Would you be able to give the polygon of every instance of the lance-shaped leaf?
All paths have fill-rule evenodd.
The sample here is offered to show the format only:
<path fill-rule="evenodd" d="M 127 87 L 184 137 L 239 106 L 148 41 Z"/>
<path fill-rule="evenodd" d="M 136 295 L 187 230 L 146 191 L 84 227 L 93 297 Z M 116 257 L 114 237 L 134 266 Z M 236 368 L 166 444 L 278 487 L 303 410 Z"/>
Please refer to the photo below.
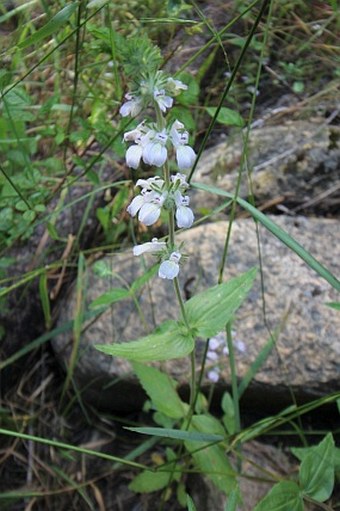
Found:
<path fill-rule="evenodd" d="M 190 452 L 193 459 L 198 468 L 208 477 L 218 489 L 227 494 L 229 494 L 235 486 L 236 474 L 229 461 L 224 448 L 220 445 L 211 445 L 205 442 L 199 442 L 185 441 L 185 447 Z M 201 415 L 194 415 L 189 428 L 189 432 L 210 433 L 208 434 L 224 435 L 224 429 L 218 420 L 213 417 Z"/>
<path fill-rule="evenodd" d="M 231 319 L 235 312 L 245 299 L 252 286 L 256 273 L 256 269 L 254 268 L 247 272 L 222 284 L 213 287 L 196 295 L 185 303 L 185 309 L 188 323 L 198 336 L 204 338 L 211 337 L 223 330 L 227 322 Z"/>
<path fill-rule="evenodd" d="M 95 345 L 96 349 L 109 355 L 120 357 L 138 362 L 159 361 L 185 357 L 194 349 L 194 340 L 191 334 L 188 332 L 175 321 L 169 321 L 164 324 L 161 332 L 157 332 L 144 337 L 137 340 L 123 343 L 117 343 L 110 345 Z"/>
<path fill-rule="evenodd" d="M 176 386 L 175 381 L 166 374 L 155 368 L 147 366 L 143 364 L 134 363 L 133 367 L 137 376 L 156 409 L 167 416 L 176 419 L 180 419 L 186 414 L 188 405 L 181 400 L 176 390 Z"/>

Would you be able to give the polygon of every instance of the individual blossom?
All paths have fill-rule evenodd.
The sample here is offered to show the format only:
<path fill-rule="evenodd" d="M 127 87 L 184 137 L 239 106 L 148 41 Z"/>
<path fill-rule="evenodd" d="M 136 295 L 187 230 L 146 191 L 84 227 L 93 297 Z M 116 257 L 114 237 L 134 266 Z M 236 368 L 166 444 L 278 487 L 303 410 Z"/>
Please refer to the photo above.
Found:
<path fill-rule="evenodd" d="M 171 95 L 176 96 L 182 92 L 183 91 L 188 89 L 188 86 L 181 81 L 176 79 L 171 78 L 170 76 L 167 80 L 166 85 L 166 89 Z"/>
<path fill-rule="evenodd" d="M 166 110 L 171 108 L 173 104 L 173 99 L 169 96 L 167 96 L 164 89 L 160 90 L 156 89 L 154 89 L 154 94 L 153 92 L 154 99 L 158 105 L 162 112 L 166 113 Z"/>
<path fill-rule="evenodd" d="M 120 108 L 119 113 L 124 117 L 131 115 L 133 117 L 137 116 L 142 110 L 143 106 L 143 103 L 141 98 L 130 93 L 128 93 L 124 96 L 127 100 Z"/>
<path fill-rule="evenodd" d="M 174 194 L 175 203 L 176 207 L 176 214 L 175 212 L 177 226 L 180 228 L 190 228 L 194 221 L 194 215 L 192 211 L 189 207 L 189 197 L 181 194 L 178 189 Z"/>
<path fill-rule="evenodd" d="M 176 174 L 171 176 L 171 181 L 177 188 L 177 186 L 183 191 L 189 188 L 189 185 L 186 180 L 186 175 L 181 173 L 176 173 Z"/>
<path fill-rule="evenodd" d="M 213 383 L 217 383 L 219 380 L 220 376 L 220 372 L 218 367 L 212 369 L 207 372 L 207 378 Z"/>
<path fill-rule="evenodd" d="M 141 193 L 134 198 L 130 204 L 127 209 L 128 213 L 133 217 L 138 213 L 138 220 L 145 225 L 149 226 L 157 222 L 160 216 L 161 209 L 167 196 L 167 192 L 160 193 L 152 190 L 150 191 L 143 189 Z"/>
<path fill-rule="evenodd" d="M 128 148 L 125 156 L 127 165 L 132 168 L 136 169 L 139 167 L 143 154 L 144 149 L 148 143 L 154 136 L 155 133 L 154 130 L 146 126 L 145 120 L 134 129 L 125 133 L 124 136 L 124 142 L 133 142 L 135 143 Z"/>
<path fill-rule="evenodd" d="M 196 158 L 196 154 L 192 147 L 188 145 L 189 136 L 188 132 L 184 128 L 184 124 L 177 120 L 173 124 L 170 130 L 170 137 L 176 152 L 176 158 L 177 164 L 180 170 L 186 170 L 191 168 L 194 163 Z"/>
<path fill-rule="evenodd" d="M 144 147 L 142 153 L 142 157 L 144 162 L 149 165 L 153 165 L 157 167 L 161 167 L 165 162 L 167 158 L 167 152 L 166 143 L 168 137 L 165 129 L 160 132 L 156 133 L 148 142 Z"/>
<path fill-rule="evenodd" d="M 133 252 L 134 256 L 138 256 L 143 254 L 146 253 L 153 253 L 160 252 L 166 249 L 166 243 L 164 242 L 159 242 L 157 238 L 153 238 L 151 242 L 147 242 L 143 244 L 137 245 L 133 247 Z"/>
<path fill-rule="evenodd" d="M 169 258 L 161 263 L 158 274 L 160 278 L 172 280 L 178 275 L 179 271 L 179 262 L 181 258 L 181 254 L 178 252 L 172 252 Z"/>

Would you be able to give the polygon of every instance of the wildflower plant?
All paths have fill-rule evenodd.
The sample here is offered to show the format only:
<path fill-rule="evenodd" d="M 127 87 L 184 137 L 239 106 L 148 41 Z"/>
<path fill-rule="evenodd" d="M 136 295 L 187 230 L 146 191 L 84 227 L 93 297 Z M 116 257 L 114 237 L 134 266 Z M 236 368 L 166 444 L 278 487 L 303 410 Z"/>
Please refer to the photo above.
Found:
<path fill-rule="evenodd" d="M 137 193 L 127 207 L 127 212 L 147 227 L 154 225 L 159 219 L 163 210 L 167 213 L 167 234 L 162 241 L 154 237 L 149 241 L 133 246 L 133 253 L 136 257 L 149 254 L 158 260 L 158 278 L 173 282 L 174 290 L 181 314 L 178 321 L 170 320 L 161 325 L 158 330 L 138 340 L 110 345 L 96 345 L 97 349 L 112 356 L 119 356 L 131 360 L 135 371 L 143 386 L 147 391 L 154 407 L 173 425 L 180 420 L 180 428 L 188 431 L 186 449 L 191 450 L 192 428 L 206 434 L 213 442 L 217 437 L 209 435 L 212 417 L 209 417 L 209 429 L 194 412 L 199 393 L 199 389 L 196 380 L 196 363 L 195 346 L 197 338 L 209 343 L 209 339 L 221 332 L 243 301 L 252 285 L 255 274 L 254 269 L 240 276 L 202 292 L 185 302 L 182 296 L 179 280 L 181 269 L 187 258 L 184 245 L 176 240 L 176 229 L 190 229 L 194 222 L 194 213 L 190 207 L 190 190 L 188 175 L 196 160 L 196 154 L 190 143 L 188 130 L 183 122 L 168 115 L 176 97 L 188 88 L 186 84 L 157 69 L 150 69 L 148 74 L 141 74 L 139 82 L 134 81 L 119 110 L 121 117 L 130 117 L 137 123 L 134 128 L 124 133 L 123 139 L 127 146 L 125 155 L 126 165 L 135 171 L 144 165 L 154 168 L 155 175 L 151 177 L 142 177 L 136 180 Z M 144 362 L 167 360 L 190 355 L 191 369 L 189 405 L 180 399 L 171 378 L 157 369 L 146 366 Z M 234 481 L 230 464 L 220 445 L 213 445 L 204 450 L 204 458 L 201 452 L 193 456 L 196 463 L 206 472 L 206 454 L 220 460 L 220 469 L 224 476 L 212 477 L 213 481 L 221 490 L 229 492 Z M 130 487 L 136 491 L 145 490 L 145 474 L 141 473 Z M 168 475 L 164 480 L 164 474 L 160 474 L 161 481 L 156 479 L 159 488 L 168 485 Z M 146 486 L 151 491 L 149 481 Z"/>

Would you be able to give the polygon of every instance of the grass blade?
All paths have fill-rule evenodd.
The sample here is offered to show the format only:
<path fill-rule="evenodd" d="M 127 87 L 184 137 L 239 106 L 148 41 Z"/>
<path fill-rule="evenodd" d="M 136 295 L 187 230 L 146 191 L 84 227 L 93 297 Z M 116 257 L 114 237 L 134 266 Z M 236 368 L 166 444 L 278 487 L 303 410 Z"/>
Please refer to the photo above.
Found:
<path fill-rule="evenodd" d="M 42 27 L 33 34 L 18 44 L 18 48 L 22 49 L 34 44 L 38 43 L 60 29 L 69 19 L 78 6 L 78 2 L 73 2 L 65 7 L 54 16 Z"/>
<path fill-rule="evenodd" d="M 242 208 L 249 212 L 252 217 L 259 222 L 268 230 L 301 258 L 311 268 L 329 283 L 332 287 L 338 291 L 340 291 L 340 281 L 325 267 L 320 263 L 292 237 L 264 214 L 245 200 L 237 197 L 236 201 Z M 197 183 L 192 183 L 192 187 L 218 195 L 233 199 L 233 194 L 222 190 L 214 186 Z"/>

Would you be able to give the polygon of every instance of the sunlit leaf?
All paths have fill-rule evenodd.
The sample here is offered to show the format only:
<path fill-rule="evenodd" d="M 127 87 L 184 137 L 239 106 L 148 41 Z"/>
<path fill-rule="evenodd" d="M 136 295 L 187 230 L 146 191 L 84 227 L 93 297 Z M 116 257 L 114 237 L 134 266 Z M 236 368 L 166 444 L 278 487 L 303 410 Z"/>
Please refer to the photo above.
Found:
<path fill-rule="evenodd" d="M 168 321 L 166 330 L 159 333 L 154 333 L 134 341 L 122 343 L 118 343 L 111 345 L 94 345 L 98 350 L 109 355 L 120 357 L 131 360 L 142 362 L 167 360 L 187 356 L 194 348 L 194 341 L 191 335 L 187 333 L 174 321 Z"/>
<path fill-rule="evenodd" d="M 205 338 L 214 336 L 224 328 L 227 322 L 231 319 L 235 312 L 243 302 L 252 286 L 256 273 L 256 269 L 254 268 L 249 271 L 235 278 L 231 279 L 227 282 L 210 288 L 196 295 L 185 303 L 185 309 L 187 316 L 188 323 L 198 336 Z"/>
<path fill-rule="evenodd" d="M 134 363 L 133 367 L 137 376 L 141 382 L 142 386 L 151 400 L 155 408 L 160 412 L 173 419 L 179 419 L 184 416 L 188 405 L 186 403 L 182 402 L 175 389 L 176 385 L 173 379 L 166 374 L 155 368 L 147 366 L 142 364 Z"/>

